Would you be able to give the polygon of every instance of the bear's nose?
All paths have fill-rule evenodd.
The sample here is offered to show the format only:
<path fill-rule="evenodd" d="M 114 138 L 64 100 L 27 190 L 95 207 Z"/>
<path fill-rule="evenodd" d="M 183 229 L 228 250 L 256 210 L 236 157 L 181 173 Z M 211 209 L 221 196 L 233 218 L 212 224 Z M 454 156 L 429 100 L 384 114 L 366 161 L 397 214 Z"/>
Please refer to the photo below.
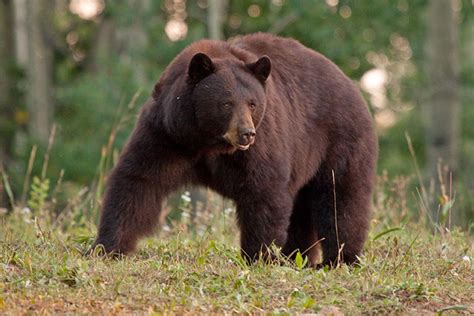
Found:
<path fill-rule="evenodd" d="M 239 135 L 239 139 L 242 145 L 252 144 L 255 138 L 256 132 L 254 128 L 243 128 L 242 130 L 241 128 Z"/>

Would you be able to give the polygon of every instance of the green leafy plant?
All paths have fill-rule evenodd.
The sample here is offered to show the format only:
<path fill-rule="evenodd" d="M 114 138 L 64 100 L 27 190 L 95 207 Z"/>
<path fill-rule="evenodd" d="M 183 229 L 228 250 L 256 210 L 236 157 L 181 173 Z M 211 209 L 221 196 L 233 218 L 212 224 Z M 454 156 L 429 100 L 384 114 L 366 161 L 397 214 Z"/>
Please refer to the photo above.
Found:
<path fill-rule="evenodd" d="M 44 210 L 48 196 L 50 185 L 49 179 L 41 179 L 34 175 L 31 186 L 30 197 L 27 203 L 31 210 L 38 213 Z"/>

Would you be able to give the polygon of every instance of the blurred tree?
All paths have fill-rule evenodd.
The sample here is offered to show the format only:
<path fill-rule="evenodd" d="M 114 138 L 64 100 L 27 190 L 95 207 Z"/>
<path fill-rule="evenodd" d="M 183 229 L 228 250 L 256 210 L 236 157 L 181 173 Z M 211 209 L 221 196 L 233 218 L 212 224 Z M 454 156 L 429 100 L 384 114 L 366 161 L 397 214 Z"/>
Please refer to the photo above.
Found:
<path fill-rule="evenodd" d="M 106 62 L 111 56 L 115 56 L 118 49 L 117 47 L 116 32 L 116 23 L 113 16 L 109 14 L 105 14 L 101 19 L 99 19 L 95 34 L 91 40 L 92 41 L 90 54 L 87 59 L 87 71 L 91 73 L 97 73 L 105 70 L 108 65 Z"/>
<path fill-rule="evenodd" d="M 145 30 L 143 20 L 145 20 L 147 12 L 149 12 L 151 7 L 151 0 L 128 0 L 129 6 L 135 8 L 135 14 L 130 26 L 123 30 L 124 46 L 124 52 L 126 56 L 126 59 L 133 71 L 136 83 L 141 87 L 146 86 L 147 82 L 145 64 L 137 61 L 143 60 L 141 59 L 144 50 L 145 51 L 147 47 L 148 37 Z"/>
<path fill-rule="evenodd" d="M 14 111 L 12 94 L 14 85 L 15 85 L 13 71 L 15 61 L 14 55 L 13 20 L 12 22 L 13 5 L 12 1 L 6 0 L 1 0 L 0 5 L 0 90 L 0 162 L 7 164 L 12 155 L 12 144 L 14 132 L 14 122 L 13 117 Z"/>
<path fill-rule="evenodd" d="M 458 20 L 457 11 L 453 8 L 455 1 L 431 0 L 428 10 L 428 31 L 426 45 L 426 69 L 428 80 L 428 97 L 425 104 L 427 154 L 428 158 L 427 169 L 431 176 L 436 177 L 438 160 L 440 159 L 449 166 L 452 171 L 457 171 L 459 155 L 460 126 L 459 79 L 459 63 Z"/>
<path fill-rule="evenodd" d="M 16 61 L 19 66 L 26 68 L 28 60 L 28 46 L 27 13 L 27 0 L 13 0 L 14 14 L 14 23 L 15 45 L 15 49 Z"/>
<path fill-rule="evenodd" d="M 47 142 L 49 135 L 54 106 L 53 105 L 53 86 L 52 82 L 53 76 L 53 48 L 47 40 L 49 29 L 53 18 L 52 14 L 55 3 L 51 0 L 36 0 L 27 2 L 28 42 L 28 61 L 26 70 L 28 85 L 27 84 L 26 94 L 29 117 L 29 124 L 28 128 L 31 138 L 43 143 Z"/>
<path fill-rule="evenodd" d="M 437 0 L 431 0 L 428 7 L 427 24 L 428 28 L 426 44 L 426 71 L 428 83 L 428 94 L 423 107 L 425 122 L 425 133 L 427 157 L 426 172 L 431 179 L 438 179 L 438 166 L 440 161 L 448 166 L 450 171 L 455 173 L 458 169 L 460 134 L 460 113 L 459 82 L 460 78 L 458 29 L 459 21 L 458 10 L 453 6 L 458 5 L 455 1 Z"/>
<path fill-rule="evenodd" d="M 227 12 L 228 0 L 209 0 L 208 5 L 208 35 L 210 39 L 223 40 L 224 38 L 224 23 L 227 17 Z"/>
<path fill-rule="evenodd" d="M 14 77 L 12 73 L 14 66 L 13 23 L 12 19 L 13 11 L 12 1 L 6 0 L 1 0 L 0 3 L 0 114 L 0 170 L 7 167 L 12 157 L 12 148 L 15 130 L 14 115 L 14 102 L 13 97 Z M 6 206 L 7 202 L 4 188 L 3 187 L 3 181 L 0 181 L 0 207 Z"/>
<path fill-rule="evenodd" d="M 21 67 L 25 68 L 28 61 L 28 42 L 27 15 L 27 0 L 13 0 L 14 21 L 15 37 L 15 51 L 16 63 Z"/>

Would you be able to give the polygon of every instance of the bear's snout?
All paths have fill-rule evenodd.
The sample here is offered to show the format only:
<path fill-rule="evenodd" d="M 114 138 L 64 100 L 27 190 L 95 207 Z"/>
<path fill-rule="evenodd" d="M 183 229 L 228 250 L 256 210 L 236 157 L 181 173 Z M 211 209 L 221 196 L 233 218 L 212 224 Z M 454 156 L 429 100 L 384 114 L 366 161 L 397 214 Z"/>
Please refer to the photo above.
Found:
<path fill-rule="evenodd" d="M 252 118 L 252 114 L 247 106 L 242 106 L 236 110 L 231 119 L 227 132 L 223 135 L 224 139 L 234 147 L 241 150 L 247 150 L 255 141 L 256 134 L 256 130 Z"/>
<path fill-rule="evenodd" d="M 255 128 L 240 128 L 239 131 L 239 145 L 245 146 L 253 144 L 255 140 L 256 133 Z"/>
<path fill-rule="evenodd" d="M 223 136 L 225 140 L 229 143 L 234 147 L 241 150 L 247 150 L 253 143 L 254 145 L 256 135 L 256 131 L 254 127 L 239 127 L 229 131 Z"/>

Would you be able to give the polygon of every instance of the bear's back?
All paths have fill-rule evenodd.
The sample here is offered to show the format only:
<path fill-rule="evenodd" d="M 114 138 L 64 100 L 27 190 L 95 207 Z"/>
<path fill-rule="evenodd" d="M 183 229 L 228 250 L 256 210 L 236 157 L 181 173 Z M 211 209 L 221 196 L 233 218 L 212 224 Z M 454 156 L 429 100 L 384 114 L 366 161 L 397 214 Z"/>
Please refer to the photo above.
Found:
<path fill-rule="evenodd" d="M 358 90 L 350 79 L 331 61 L 321 54 L 305 46 L 296 40 L 289 38 L 279 37 L 271 34 L 261 33 L 256 33 L 241 37 L 232 42 L 231 46 L 244 50 L 258 57 L 265 55 L 269 56 L 272 62 L 272 77 L 278 91 L 286 91 L 290 100 L 296 98 L 300 101 L 307 101 L 305 99 L 310 99 L 313 103 L 327 103 L 342 106 L 342 102 L 334 102 L 334 99 L 347 99 L 347 95 L 358 95 Z M 365 108 L 365 104 L 360 98 L 355 102 L 348 102 L 353 104 L 356 103 L 359 108 Z"/>
<path fill-rule="evenodd" d="M 306 47 L 298 41 L 291 38 L 286 38 L 264 33 L 256 33 L 241 37 L 231 43 L 234 46 L 250 52 L 258 57 L 265 55 L 269 56 L 272 62 L 276 66 L 271 69 L 281 74 L 279 75 L 293 76 L 297 76 L 307 81 L 314 75 L 330 75 L 346 79 L 346 77 L 334 63 L 319 53 Z"/>

